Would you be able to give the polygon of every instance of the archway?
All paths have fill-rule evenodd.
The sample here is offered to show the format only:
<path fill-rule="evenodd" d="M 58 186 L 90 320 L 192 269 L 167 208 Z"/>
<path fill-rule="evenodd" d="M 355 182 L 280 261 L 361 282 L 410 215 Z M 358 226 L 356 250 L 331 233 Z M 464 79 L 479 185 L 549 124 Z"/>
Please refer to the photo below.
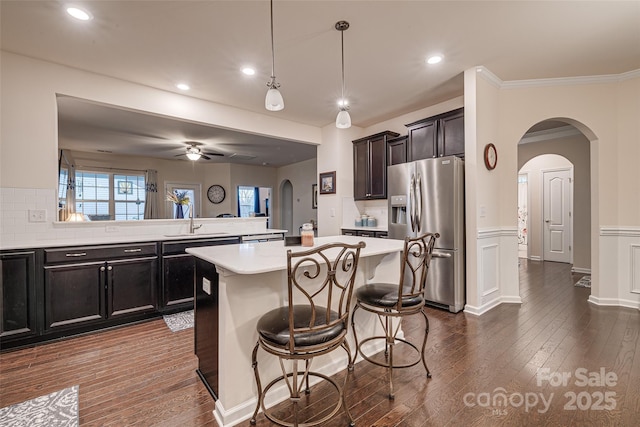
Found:
<path fill-rule="evenodd" d="M 287 179 L 281 182 L 280 189 L 280 228 L 288 230 L 287 234 L 293 234 L 293 186 L 291 182 Z"/>
<path fill-rule="evenodd" d="M 573 200 L 571 212 L 571 218 L 573 225 L 573 241 L 571 245 L 573 272 L 590 274 L 597 255 L 591 244 L 595 221 L 593 216 L 592 189 L 592 166 L 596 160 L 591 158 L 591 142 L 595 141 L 595 135 L 583 125 L 574 120 L 563 118 L 556 118 L 541 121 L 530 128 L 521 139 L 518 144 L 518 169 L 519 173 L 526 170 L 525 165 L 534 159 L 538 160 L 534 168 L 536 172 L 535 185 L 540 185 L 541 179 L 540 170 L 545 169 L 544 162 L 553 162 L 554 158 L 560 162 L 564 161 L 573 165 Z M 542 241 L 544 226 L 542 217 L 536 219 L 529 218 L 530 223 L 534 229 L 530 229 L 529 237 L 537 241 L 536 249 L 529 247 L 528 258 L 532 260 L 544 260 Z M 548 163 L 550 169 L 553 163 Z"/>

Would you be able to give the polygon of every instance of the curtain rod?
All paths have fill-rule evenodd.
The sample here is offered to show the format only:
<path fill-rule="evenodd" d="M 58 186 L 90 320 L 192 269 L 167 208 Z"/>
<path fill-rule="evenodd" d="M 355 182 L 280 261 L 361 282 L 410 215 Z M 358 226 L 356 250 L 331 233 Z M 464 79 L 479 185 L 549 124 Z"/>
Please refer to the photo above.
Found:
<path fill-rule="evenodd" d="M 90 169 L 99 169 L 106 170 L 123 171 L 142 172 L 146 172 L 147 170 L 130 169 L 126 168 L 118 168 L 108 167 L 94 166 L 80 165 L 76 165 L 76 171 L 80 168 L 85 168 L 85 170 Z"/>

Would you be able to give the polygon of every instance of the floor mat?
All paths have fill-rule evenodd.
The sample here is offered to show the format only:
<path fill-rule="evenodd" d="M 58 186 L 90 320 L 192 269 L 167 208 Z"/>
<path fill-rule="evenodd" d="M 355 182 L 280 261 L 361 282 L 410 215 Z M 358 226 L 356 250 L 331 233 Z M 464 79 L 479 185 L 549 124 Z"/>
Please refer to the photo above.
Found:
<path fill-rule="evenodd" d="M 79 386 L 77 385 L 42 396 L 20 403 L 8 406 L 0 409 L 0 426 L 24 427 L 28 426 L 41 427 L 74 427 L 79 425 L 78 410 L 78 392 Z"/>
<path fill-rule="evenodd" d="M 577 281 L 574 286 L 579 287 L 591 288 L 591 276 L 587 275 L 588 276 L 584 276 Z"/>
<path fill-rule="evenodd" d="M 187 329 L 192 328 L 194 324 L 194 311 L 192 310 L 182 312 L 163 316 L 164 321 L 172 332 L 175 332 Z"/>

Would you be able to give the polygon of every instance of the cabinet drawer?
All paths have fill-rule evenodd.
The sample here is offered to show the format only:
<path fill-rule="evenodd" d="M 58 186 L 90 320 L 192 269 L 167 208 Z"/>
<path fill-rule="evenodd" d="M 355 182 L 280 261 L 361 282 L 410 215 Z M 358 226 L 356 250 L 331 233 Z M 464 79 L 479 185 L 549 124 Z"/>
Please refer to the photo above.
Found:
<path fill-rule="evenodd" d="M 45 249 L 45 264 L 77 262 L 112 259 L 113 258 L 122 258 L 153 255 L 157 255 L 157 247 L 156 243 L 144 243 L 140 244 L 114 245 L 89 246 L 60 248 Z"/>
<path fill-rule="evenodd" d="M 231 237 L 227 238 L 220 238 L 204 240 L 193 240 L 174 242 L 162 242 L 162 255 L 177 254 L 181 254 L 185 253 L 185 249 L 191 247 L 213 246 L 218 245 L 235 244 L 240 243 L 240 239 L 237 237 Z"/>

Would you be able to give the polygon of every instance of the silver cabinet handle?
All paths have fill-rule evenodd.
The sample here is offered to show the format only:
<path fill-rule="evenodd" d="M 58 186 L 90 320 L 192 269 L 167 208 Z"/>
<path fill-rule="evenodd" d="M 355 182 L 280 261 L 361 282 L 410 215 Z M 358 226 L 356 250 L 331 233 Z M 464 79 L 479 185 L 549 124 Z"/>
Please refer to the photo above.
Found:
<path fill-rule="evenodd" d="M 83 252 L 79 253 L 68 253 L 64 255 L 67 257 L 80 257 L 88 255 L 85 253 L 87 252 Z"/>
<path fill-rule="evenodd" d="M 141 252 L 142 250 L 141 248 L 138 248 L 134 249 L 125 249 L 124 252 L 127 253 L 134 253 Z"/>
<path fill-rule="evenodd" d="M 108 271 L 112 271 L 113 269 L 113 267 L 109 265 L 107 268 Z"/>
<path fill-rule="evenodd" d="M 104 272 L 105 271 L 105 267 L 103 265 L 101 268 L 100 266 L 100 271 Z"/>
<path fill-rule="evenodd" d="M 417 187 L 416 192 L 416 222 L 417 230 L 420 234 L 421 231 L 422 215 L 422 203 L 423 199 L 422 188 L 422 181 L 421 174 L 418 174 L 416 180 Z"/>

